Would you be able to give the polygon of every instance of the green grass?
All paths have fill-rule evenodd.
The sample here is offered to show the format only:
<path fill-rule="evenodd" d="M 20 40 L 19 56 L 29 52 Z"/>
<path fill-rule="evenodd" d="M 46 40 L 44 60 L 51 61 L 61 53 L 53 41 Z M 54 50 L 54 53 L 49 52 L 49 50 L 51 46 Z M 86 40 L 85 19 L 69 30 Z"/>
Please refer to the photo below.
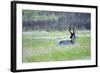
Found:
<path fill-rule="evenodd" d="M 63 39 L 69 40 L 69 36 L 70 36 L 69 32 L 63 31 L 62 32 L 58 31 L 49 32 L 43 31 L 33 31 L 29 32 L 23 32 L 23 41 L 22 39 L 23 44 L 23 48 L 22 51 L 23 49 L 22 53 L 23 51 L 22 61 L 25 62 L 34 62 L 49 61 L 58 61 L 73 60 L 83 60 L 90 59 L 91 57 L 90 41 L 91 37 L 90 36 L 90 31 L 79 31 L 76 33 L 78 36 L 77 40 L 76 38 L 76 43 L 73 45 L 69 45 L 65 46 L 57 45 L 57 44 L 59 40 L 65 40 Z"/>

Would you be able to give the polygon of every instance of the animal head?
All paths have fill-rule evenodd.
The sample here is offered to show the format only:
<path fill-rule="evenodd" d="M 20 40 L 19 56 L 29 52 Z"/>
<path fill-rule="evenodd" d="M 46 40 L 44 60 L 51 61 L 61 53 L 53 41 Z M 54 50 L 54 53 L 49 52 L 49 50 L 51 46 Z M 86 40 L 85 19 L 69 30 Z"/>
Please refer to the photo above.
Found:
<path fill-rule="evenodd" d="M 74 43 L 76 38 L 76 31 L 74 27 L 69 27 L 70 37 L 72 43 Z"/>

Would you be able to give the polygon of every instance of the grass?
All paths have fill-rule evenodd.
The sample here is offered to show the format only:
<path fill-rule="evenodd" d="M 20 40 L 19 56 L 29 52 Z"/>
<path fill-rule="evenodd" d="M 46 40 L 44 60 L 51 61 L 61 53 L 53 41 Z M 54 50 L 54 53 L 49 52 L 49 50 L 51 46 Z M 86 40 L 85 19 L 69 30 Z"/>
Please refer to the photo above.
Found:
<path fill-rule="evenodd" d="M 57 44 L 60 40 L 69 40 L 69 36 L 70 36 L 69 32 L 64 31 L 60 32 L 62 31 L 45 32 L 47 31 L 31 31 L 29 32 L 23 32 L 23 47 L 22 51 L 23 49 L 22 53 L 23 51 L 22 61 L 26 63 L 34 62 L 49 61 L 58 61 L 73 60 L 83 60 L 90 59 L 91 57 L 90 41 L 91 37 L 90 36 L 90 31 L 79 31 L 77 32 L 77 36 L 78 38 L 76 39 L 76 43 L 73 45 L 62 46 Z"/>

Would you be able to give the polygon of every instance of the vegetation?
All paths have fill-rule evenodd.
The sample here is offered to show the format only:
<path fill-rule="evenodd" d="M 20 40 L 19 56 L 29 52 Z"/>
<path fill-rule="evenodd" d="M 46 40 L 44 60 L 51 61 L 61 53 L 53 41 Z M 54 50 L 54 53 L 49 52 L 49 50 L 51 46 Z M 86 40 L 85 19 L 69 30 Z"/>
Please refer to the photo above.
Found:
<path fill-rule="evenodd" d="M 91 27 L 90 29 L 91 21 L 91 15 L 90 13 L 86 13 L 68 12 L 60 12 L 48 11 L 30 10 L 23 10 L 22 13 L 22 22 L 23 26 L 22 47 L 23 47 L 22 52 L 22 61 L 26 63 L 33 62 L 50 61 L 56 61 L 73 60 L 83 60 L 90 59 L 91 57 L 91 48 L 90 50 L 91 37 L 90 33 Z M 74 27 L 76 31 L 76 33 L 75 33 L 77 38 L 75 44 L 71 45 L 58 45 L 59 41 L 66 40 L 70 40 L 70 34 L 68 30 L 69 25 L 70 27 Z"/>
<path fill-rule="evenodd" d="M 78 36 L 76 37 L 78 37 L 76 43 L 73 45 L 61 45 L 63 46 L 56 44 L 61 40 L 66 40 L 64 39 L 68 40 L 70 38 L 65 36 L 69 36 L 69 32 L 66 32 L 62 31 L 64 32 L 57 31 L 53 32 L 37 31 L 32 31 L 30 32 L 23 32 L 23 37 L 24 35 L 23 40 L 23 62 L 34 62 L 49 61 L 56 61 L 71 60 L 77 60 L 86 59 L 90 59 L 91 55 L 90 50 L 90 32 L 88 31 L 79 31 L 77 32 Z"/>
<path fill-rule="evenodd" d="M 84 13 L 70 12 L 61 12 L 47 11 L 40 11 L 36 10 L 38 11 L 30 10 L 23 10 L 23 14 L 22 12 L 23 16 L 22 15 L 23 23 L 23 31 L 34 30 L 47 30 L 45 31 L 58 30 L 63 31 L 68 30 L 68 26 L 74 26 L 76 29 L 81 30 L 85 30 L 83 29 L 87 30 L 90 30 L 90 24 L 91 24 L 90 22 L 91 18 L 90 20 L 91 14 L 89 13 Z"/>

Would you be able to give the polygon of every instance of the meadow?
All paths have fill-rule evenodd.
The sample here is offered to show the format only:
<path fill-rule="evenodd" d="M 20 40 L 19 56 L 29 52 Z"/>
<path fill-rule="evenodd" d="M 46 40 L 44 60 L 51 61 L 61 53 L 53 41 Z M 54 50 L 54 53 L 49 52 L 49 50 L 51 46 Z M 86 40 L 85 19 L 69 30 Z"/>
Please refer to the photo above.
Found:
<path fill-rule="evenodd" d="M 61 61 L 76 60 L 83 60 L 90 59 L 91 57 L 91 36 L 90 31 L 77 31 L 76 36 L 77 34 L 77 38 L 75 44 L 71 45 L 58 45 L 58 42 L 62 40 L 70 40 L 70 35 L 68 31 L 48 31 L 50 32 L 46 31 L 23 31 L 22 42 L 23 46 L 21 47 L 23 47 L 22 52 L 22 61 L 25 63 L 38 62 L 53 61 Z"/>

